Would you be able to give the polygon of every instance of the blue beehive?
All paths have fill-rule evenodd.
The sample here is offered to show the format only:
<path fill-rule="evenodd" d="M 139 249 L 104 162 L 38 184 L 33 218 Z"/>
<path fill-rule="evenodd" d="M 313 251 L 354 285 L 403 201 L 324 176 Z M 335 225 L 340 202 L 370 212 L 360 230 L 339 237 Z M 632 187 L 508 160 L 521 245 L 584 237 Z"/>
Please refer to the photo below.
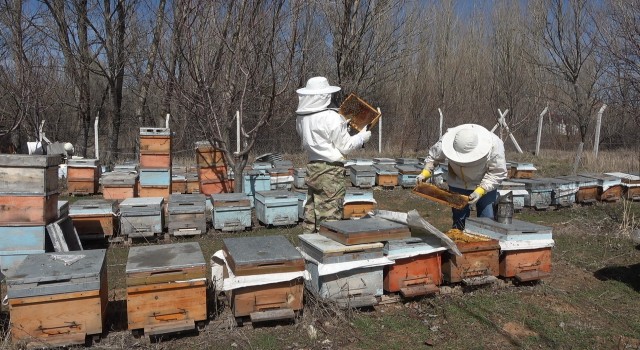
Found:
<path fill-rule="evenodd" d="M 17 266 L 30 254 L 39 254 L 45 252 L 45 226 L 5 226 L 0 228 L 0 269 L 3 274 L 14 269 Z"/>
<path fill-rule="evenodd" d="M 268 191 L 256 192 L 255 197 L 256 216 L 261 223 L 265 225 L 272 225 L 276 226 L 289 225 L 295 225 L 298 221 L 298 199 L 296 194 L 289 191 L 278 190 L 276 191 Z"/>
<path fill-rule="evenodd" d="M 270 179 L 270 175 L 266 171 L 262 170 L 249 170 L 244 172 L 243 179 L 243 192 L 250 197 L 250 201 L 252 208 L 254 205 L 254 201 L 255 193 L 259 191 L 269 191 L 271 187 Z"/>
<path fill-rule="evenodd" d="M 369 188 L 375 186 L 376 169 L 372 166 L 355 165 L 351 167 L 350 175 L 350 179 L 352 184 L 357 187 L 364 188 Z"/>
<path fill-rule="evenodd" d="M 404 188 L 414 187 L 416 184 L 416 177 L 420 174 L 421 170 L 417 165 L 417 161 L 416 164 L 399 164 L 395 166 L 398 170 L 398 184 Z"/>
<path fill-rule="evenodd" d="M 225 231 L 241 231 L 252 226 L 251 219 L 251 206 L 249 196 L 239 193 L 224 193 L 220 194 L 215 194 L 211 195 L 211 200 L 213 204 L 212 219 L 214 229 Z"/>
<path fill-rule="evenodd" d="M 139 182 L 141 186 L 169 186 L 171 183 L 171 169 L 140 169 Z"/>
<path fill-rule="evenodd" d="M 121 235 L 128 237 L 144 237 L 151 236 L 162 233 L 164 225 L 164 214 L 163 205 L 164 199 L 161 197 L 148 197 L 144 198 L 127 198 L 120 203 L 120 211 L 121 217 L 120 219 Z"/>

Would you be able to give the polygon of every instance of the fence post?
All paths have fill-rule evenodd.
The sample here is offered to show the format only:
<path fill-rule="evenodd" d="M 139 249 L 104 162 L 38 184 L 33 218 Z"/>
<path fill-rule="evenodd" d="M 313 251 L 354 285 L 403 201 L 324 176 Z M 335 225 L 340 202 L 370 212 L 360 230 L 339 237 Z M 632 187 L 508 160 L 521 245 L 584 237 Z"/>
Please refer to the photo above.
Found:
<path fill-rule="evenodd" d="M 543 125 L 543 118 L 546 113 L 547 113 L 548 109 L 546 106 L 539 116 L 538 127 L 537 134 L 536 147 L 535 152 L 535 156 L 539 156 L 541 140 L 542 129 Z"/>

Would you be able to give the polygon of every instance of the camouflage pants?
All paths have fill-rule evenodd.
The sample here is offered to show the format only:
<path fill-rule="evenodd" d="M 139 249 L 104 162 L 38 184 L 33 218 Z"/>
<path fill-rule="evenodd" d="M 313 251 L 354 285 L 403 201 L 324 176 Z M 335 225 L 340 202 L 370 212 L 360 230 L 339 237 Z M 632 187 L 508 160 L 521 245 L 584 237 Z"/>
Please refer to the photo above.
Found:
<path fill-rule="evenodd" d="M 305 233 L 317 232 L 321 221 L 326 221 L 341 220 L 343 213 L 343 204 L 345 193 L 344 168 L 341 164 L 317 162 L 307 164 L 307 173 L 305 181 L 308 187 L 307 199 L 304 210 L 304 217 L 303 228 Z"/>

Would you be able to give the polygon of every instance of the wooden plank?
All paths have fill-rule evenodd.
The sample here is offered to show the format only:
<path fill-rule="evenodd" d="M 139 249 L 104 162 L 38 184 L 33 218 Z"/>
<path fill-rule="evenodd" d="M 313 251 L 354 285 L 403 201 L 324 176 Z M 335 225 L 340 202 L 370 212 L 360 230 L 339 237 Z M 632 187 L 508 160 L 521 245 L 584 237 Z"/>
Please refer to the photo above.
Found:
<path fill-rule="evenodd" d="M 188 319 L 186 320 L 172 321 L 168 320 L 167 322 L 160 324 L 151 324 L 144 327 L 144 334 L 149 336 L 153 335 L 157 335 L 169 333 L 176 332 L 191 330 L 195 329 L 195 321 L 192 319 Z"/>
<path fill-rule="evenodd" d="M 289 309 L 295 311 L 303 309 L 303 297 L 304 283 L 302 279 L 259 286 L 254 286 L 235 289 L 231 293 L 231 301 L 233 313 L 235 317 L 249 316 L 251 313 L 275 309 Z"/>
<path fill-rule="evenodd" d="M 33 196 L 0 196 L 0 226 L 17 225 L 28 225 L 32 226 L 49 224 L 57 218 L 58 193 L 47 196 L 41 196 L 37 195 Z"/>
<path fill-rule="evenodd" d="M 271 321 L 291 319 L 295 318 L 295 312 L 291 309 L 277 309 L 275 310 L 271 310 L 256 312 L 254 312 L 249 315 L 252 322 L 258 323 L 259 322 Z"/>
<path fill-rule="evenodd" d="M 143 329 L 150 326 L 183 320 L 203 321 L 207 319 L 206 306 L 206 289 L 205 280 L 198 281 L 171 283 L 162 283 L 150 285 L 127 287 L 127 309 L 128 329 Z"/>
<path fill-rule="evenodd" d="M 425 183 L 421 183 L 416 186 L 411 192 L 422 197 L 436 202 L 442 204 L 458 209 L 462 209 L 467 206 L 470 197 L 454 193 L 452 193 L 441 189 L 436 186 L 429 184 Z"/>

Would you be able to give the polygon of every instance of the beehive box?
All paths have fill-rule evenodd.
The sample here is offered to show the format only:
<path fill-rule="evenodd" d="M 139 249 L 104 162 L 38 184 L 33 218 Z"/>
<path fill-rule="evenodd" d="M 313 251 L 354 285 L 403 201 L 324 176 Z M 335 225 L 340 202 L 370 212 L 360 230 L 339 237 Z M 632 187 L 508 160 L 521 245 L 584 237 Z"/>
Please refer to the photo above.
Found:
<path fill-rule="evenodd" d="M 9 225 L 45 225 L 55 220 L 57 216 L 57 205 L 59 196 L 56 192 L 48 195 L 25 195 L 21 194 L 13 195 L 6 195 L 0 194 L 0 226 Z"/>
<path fill-rule="evenodd" d="M 508 177 L 514 179 L 531 179 L 537 169 L 535 167 L 532 163 L 508 162 L 509 167 L 508 170 Z"/>
<path fill-rule="evenodd" d="M 525 188 L 525 184 L 511 181 L 504 180 L 500 185 L 498 191 L 499 195 L 503 196 L 511 192 L 513 200 L 514 210 L 519 211 L 523 209 L 525 205 L 525 197 L 528 196 L 528 192 Z"/>
<path fill-rule="evenodd" d="M 419 164 L 419 160 L 416 158 L 396 158 L 395 160 L 397 165 L 417 165 Z"/>
<path fill-rule="evenodd" d="M 272 168 L 272 164 L 269 162 L 254 162 L 253 164 L 252 162 L 251 168 L 254 170 L 261 170 L 268 171 Z"/>
<path fill-rule="evenodd" d="M 372 218 L 365 218 L 358 220 L 329 221 L 321 223 L 319 233 L 340 243 L 347 245 L 360 244 L 408 238 L 412 234 L 407 226 L 396 222 L 374 217 Z"/>
<path fill-rule="evenodd" d="M 384 266 L 364 267 L 353 268 L 324 275 L 319 266 L 330 267 L 340 263 L 359 262 L 370 259 L 383 258 L 382 243 L 370 243 L 347 246 L 326 237 L 315 234 L 304 234 L 299 236 L 301 250 L 313 259 L 306 259 L 305 265 L 311 276 L 311 280 L 307 282 L 308 288 L 316 295 L 325 300 L 336 302 L 339 307 L 356 307 L 371 306 L 377 304 L 377 296 L 383 295 L 383 272 Z"/>
<path fill-rule="evenodd" d="M 189 193 L 188 192 L 187 185 L 187 180 L 185 175 L 176 174 L 172 174 L 171 181 L 171 187 L 172 193 L 185 194 Z"/>
<path fill-rule="evenodd" d="M 164 222 L 163 197 L 148 197 L 146 198 L 127 198 L 120 203 L 120 231 L 121 235 L 131 238 L 136 237 L 147 237 L 162 233 Z"/>
<path fill-rule="evenodd" d="M 293 162 L 290 160 L 276 160 L 272 161 L 272 167 L 278 169 L 287 169 L 290 176 L 294 176 L 294 169 Z"/>
<path fill-rule="evenodd" d="M 228 179 L 227 171 L 228 173 L 227 166 L 219 166 L 215 167 L 198 167 L 198 177 L 201 182 L 214 181 L 219 182 L 219 181 Z"/>
<path fill-rule="evenodd" d="M 59 192 L 58 177 L 58 166 L 62 163 L 62 159 L 60 155 L 32 155 L 0 154 L 0 194 L 7 195 L 44 196 L 54 194 Z"/>
<path fill-rule="evenodd" d="M 170 153 L 161 152 L 153 153 L 150 152 L 140 153 L 140 169 L 167 169 L 172 167 L 172 157 Z"/>
<path fill-rule="evenodd" d="M 281 190 L 277 190 L 275 191 L 266 191 L 256 192 L 255 197 L 255 205 L 256 217 L 262 224 L 267 225 L 279 226 L 288 225 L 295 225 L 298 221 L 298 198 L 293 192 Z"/>
<path fill-rule="evenodd" d="M 306 189 L 307 187 L 305 180 L 306 175 L 307 173 L 306 168 L 296 168 L 295 167 L 293 177 L 294 175 L 294 181 L 293 183 L 294 187 L 301 189 Z"/>
<path fill-rule="evenodd" d="M 438 287 L 442 282 L 442 272 L 441 268 L 442 260 L 442 254 L 446 249 L 437 237 L 432 236 L 423 238 L 413 237 L 400 240 L 394 240 L 386 242 L 383 251 L 388 258 L 396 262 L 392 265 L 385 266 L 384 271 L 384 290 L 393 293 L 398 292 L 404 297 L 413 297 L 423 295 L 438 293 L 439 291 Z"/>
<path fill-rule="evenodd" d="M 200 167 L 214 167 L 225 166 L 226 162 L 225 161 L 224 154 L 221 150 L 216 148 L 208 141 L 199 141 L 195 143 L 196 149 L 196 164 Z"/>
<path fill-rule="evenodd" d="M 186 193 L 194 194 L 195 193 L 200 193 L 200 184 L 197 173 L 188 173 L 185 175 L 186 179 Z"/>
<path fill-rule="evenodd" d="M 289 169 L 285 168 L 273 168 L 269 170 L 270 180 L 270 190 L 291 190 L 293 184 L 294 178 L 290 173 Z"/>
<path fill-rule="evenodd" d="M 171 169 L 140 169 L 139 182 L 141 187 L 150 187 L 159 186 L 166 187 L 170 186 L 171 182 Z"/>
<path fill-rule="evenodd" d="M 113 172 L 104 174 L 101 178 L 103 198 L 115 200 L 123 200 L 127 198 L 133 198 L 138 196 L 137 190 L 138 186 L 138 177 L 137 173 L 119 172 Z"/>
<path fill-rule="evenodd" d="M 11 271 L 23 261 L 29 254 L 40 254 L 45 252 L 45 234 L 46 236 L 45 226 L 0 226 L 0 272 L 5 274 Z"/>
<path fill-rule="evenodd" d="M 386 187 L 394 187 L 398 185 L 398 177 L 399 171 L 391 164 L 375 164 L 374 167 L 376 170 L 376 185 Z"/>
<path fill-rule="evenodd" d="M 99 180 L 101 169 L 99 160 L 95 159 L 72 159 L 67 160 L 67 189 L 70 194 L 93 194 L 98 193 Z"/>
<path fill-rule="evenodd" d="M 103 239 L 113 237 L 115 232 L 114 228 L 117 223 L 116 219 L 118 211 L 115 201 L 100 199 L 90 199 L 88 200 L 78 200 L 71 205 L 69 211 L 69 215 L 72 219 L 77 232 L 80 239 Z"/>
<path fill-rule="evenodd" d="M 27 342 L 29 347 L 65 346 L 89 343 L 102 334 L 105 321 L 108 298 L 107 272 L 104 249 L 69 252 L 29 255 L 18 268 L 7 276 L 7 294 L 11 319 L 11 337 L 13 343 Z M 73 262 L 67 264 L 65 260 Z"/>
<path fill-rule="evenodd" d="M 307 199 L 308 193 L 306 190 L 296 190 L 295 193 L 298 199 L 298 216 L 299 220 L 304 220 L 305 212 L 305 207 Z"/>
<path fill-rule="evenodd" d="M 343 219 L 360 218 L 366 215 L 375 209 L 377 203 L 373 196 L 373 192 L 369 190 L 359 189 L 353 189 L 349 188 L 346 191 L 343 203 Z"/>
<path fill-rule="evenodd" d="M 224 231 L 242 231 L 252 226 L 251 219 L 251 206 L 249 196 L 241 193 L 228 193 L 226 194 L 217 194 L 211 195 L 211 201 L 213 206 L 212 211 L 212 220 L 214 229 Z"/>
<path fill-rule="evenodd" d="M 555 179 L 569 180 L 567 181 L 577 182 L 578 186 L 578 189 L 575 196 L 575 202 L 582 204 L 588 204 L 596 202 L 598 197 L 598 180 L 589 177 L 579 176 L 559 176 Z"/>
<path fill-rule="evenodd" d="M 448 252 L 443 255 L 442 270 L 444 280 L 450 283 L 454 283 L 474 280 L 472 279 L 494 277 L 499 275 L 499 260 L 500 246 L 497 240 L 484 236 L 473 233 L 464 232 L 464 236 L 471 237 L 471 240 L 481 240 L 473 242 L 460 242 L 454 241 L 462 255 L 458 256 Z"/>
<path fill-rule="evenodd" d="M 411 188 L 415 186 L 417 177 L 421 172 L 421 168 L 417 167 L 416 165 L 410 164 L 409 165 L 405 164 L 399 164 L 395 166 L 398 170 L 397 180 L 398 184 L 404 188 Z"/>
<path fill-rule="evenodd" d="M 206 264 L 200 247 L 197 242 L 131 247 L 126 265 L 127 311 L 128 329 L 139 333 L 143 331 L 145 335 L 154 335 L 189 330 L 202 327 L 207 318 L 206 277 Z"/>
<path fill-rule="evenodd" d="M 466 222 L 466 230 L 472 232 L 479 233 L 498 240 L 501 248 L 501 253 L 499 263 L 499 272 L 500 276 L 508 278 L 514 277 L 520 281 L 538 280 L 549 276 L 552 269 L 551 250 L 554 243 L 552 237 L 552 228 L 515 219 L 509 224 L 503 224 L 487 218 L 468 218 Z"/>
<path fill-rule="evenodd" d="M 604 202 L 614 202 L 618 201 L 622 198 L 623 194 L 623 189 L 621 179 L 617 177 L 609 175 L 603 174 L 579 174 L 582 176 L 592 178 L 597 180 L 598 190 L 596 200 Z"/>
<path fill-rule="evenodd" d="M 172 149 L 171 132 L 169 128 L 154 128 L 144 127 L 140 129 L 140 154 L 170 154 Z"/>
<path fill-rule="evenodd" d="M 173 236 L 189 236 L 206 234 L 206 197 L 202 194 L 171 194 L 167 207 L 168 219 L 168 233 Z"/>
<path fill-rule="evenodd" d="M 232 272 L 237 276 L 244 276 L 305 271 L 304 258 L 284 236 L 264 236 L 262 237 L 249 237 L 227 238 L 223 239 L 223 249 L 227 257 L 227 261 Z M 285 310 L 298 311 L 303 309 L 303 295 L 304 283 L 301 277 L 290 281 L 233 289 L 229 295 L 232 311 L 236 318 L 248 316 L 257 317 L 258 313 L 276 310 Z"/>
<path fill-rule="evenodd" d="M 579 189 L 578 182 L 570 180 L 557 178 L 541 178 L 540 180 L 544 182 L 550 183 L 552 186 L 552 199 L 551 204 L 555 206 L 562 207 L 567 207 L 572 206 L 575 202 L 576 193 Z"/>
<path fill-rule="evenodd" d="M 255 193 L 261 191 L 270 191 L 270 175 L 264 171 L 260 170 L 248 170 L 244 172 L 243 179 L 243 192 L 250 197 L 252 207 L 255 205 L 254 201 Z"/>
<path fill-rule="evenodd" d="M 376 169 L 372 166 L 355 165 L 350 167 L 350 179 L 353 186 L 361 188 L 370 188 L 375 185 L 376 173 Z"/>
<path fill-rule="evenodd" d="M 606 174 L 620 178 L 623 189 L 623 195 L 625 199 L 629 200 L 636 201 L 640 200 L 640 176 L 625 173 L 617 172 L 606 173 Z"/>
<path fill-rule="evenodd" d="M 552 202 L 552 197 L 553 187 L 551 183 L 541 181 L 534 179 L 523 179 L 518 178 L 511 180 L 514 182 L 523 183 L 528 194 L 524 197 L 524 205 L 527 207 L 531 207 L 537 210 L 544 210 L 548 209 Z"/>

